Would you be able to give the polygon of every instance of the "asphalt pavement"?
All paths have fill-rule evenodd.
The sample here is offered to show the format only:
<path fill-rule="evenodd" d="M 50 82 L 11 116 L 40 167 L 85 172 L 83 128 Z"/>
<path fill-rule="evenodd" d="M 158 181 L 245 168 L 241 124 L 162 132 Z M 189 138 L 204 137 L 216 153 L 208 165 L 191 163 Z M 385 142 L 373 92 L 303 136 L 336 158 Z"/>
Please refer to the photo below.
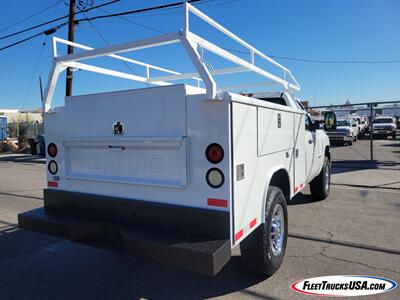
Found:
<path fill-rule="evenodd" d="M 203 276 L 135 257 L 128 257 L 114 245 L 99 244 L 94 247 L 75 243 L 41 234 L 18 229 L 16 213 L 42 206 L 42 190 L 45 185 L 45 164 L 23 161 L 0 161 L 0 299 L 194 299 L 219 297 L 228 299 L 275 299 L 312 298 L 290 291 L 290 284 L 302 278 L 343 274 L 379 276 L 400 282 L 400 192 L 395 189 L 351 187 L 339 184 L 333 185 L 329 199 L 317 202 L 312 200 L 307 189 L 294 198 L 289 208 L 289 236 L 286 255 L 280 270 L 270 278 L 251 273 L 241 265 L 239 249 L 235 249 L 230 263 L 215 277 Z M 400 288 L 388 293 L 364 298 L 366 299 L 400 299 Z M 335 172 L 337 177 L 342 172 Z"/>

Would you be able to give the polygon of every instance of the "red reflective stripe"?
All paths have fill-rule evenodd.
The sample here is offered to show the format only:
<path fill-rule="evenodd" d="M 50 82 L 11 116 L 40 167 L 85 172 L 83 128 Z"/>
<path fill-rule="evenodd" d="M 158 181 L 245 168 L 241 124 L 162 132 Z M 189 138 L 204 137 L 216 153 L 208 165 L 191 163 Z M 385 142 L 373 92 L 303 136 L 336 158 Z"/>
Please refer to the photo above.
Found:
<path fill-rule="evenodd" d="M 295 189 L 295 194 L 298 190 L 298 186 L 296 186 Z"/>
<path fill-rule="evenodd" d="M 303 183 L 300 183 L 300 188 L 303 188 Z"/>
<path fill-rule="evenodd" d="M 255 217 L 250 223 L 250 228 L 254 227 L 256 225 L 257 221 L 257 220 Z"/>
<path fill-rule="evenodd" d="M 239 240 L 243 235 L 243 229 L 242 229 L 235 234 L 235 241 Z"/>
<path fill-rule="evenodd" d="M 209 198 L 207 200 L 207 204 L 211 206 L 224 207 L 228 207 L 228 201 L 223 199 L 219 199 Z"/>
<path fill-rule="evenodd" d="M 58 182 L 52 181 L 48 181 L 48 187 L 58 187 Z"/>

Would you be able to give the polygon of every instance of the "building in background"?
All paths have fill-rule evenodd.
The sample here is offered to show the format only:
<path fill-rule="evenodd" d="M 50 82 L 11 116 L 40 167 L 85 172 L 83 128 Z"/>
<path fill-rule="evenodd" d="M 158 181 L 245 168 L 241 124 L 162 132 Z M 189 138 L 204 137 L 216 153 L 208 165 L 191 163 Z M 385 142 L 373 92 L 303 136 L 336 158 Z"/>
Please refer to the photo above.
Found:
<path fill-rule="evenodd" d="M 43 121 L 42 113 L 38 111 L 22 111 L 15 109 L 1 109 L 0 107 L 0 116 L 6 116 L 8 120 L 8 123 L 25 123 L 36 122 L 42 123 Z"/>
<path fill-rule="evenodd" d="M 7 128 L 6 132 L 9 139 L 18 138 L 22 134 L 30 138 L 44 133 L 43 119 L 42 114 L 39 110 L 33 111 L 22 111 L 15 109 L 0 109 L 0 117 L 7 118 Z"/>

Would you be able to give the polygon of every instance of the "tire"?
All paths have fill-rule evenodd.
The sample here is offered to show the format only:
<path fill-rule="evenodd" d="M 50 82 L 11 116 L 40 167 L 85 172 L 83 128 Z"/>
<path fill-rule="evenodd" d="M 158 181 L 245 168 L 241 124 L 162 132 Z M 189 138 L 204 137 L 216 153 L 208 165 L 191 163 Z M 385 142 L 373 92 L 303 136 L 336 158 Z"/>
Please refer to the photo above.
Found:
<path fill-rule="evenodd" d="M 323 200 L 327 198 L 329 194 L 330 190 L 330 183 L 331 169 L 330 162 L 329 158 L 325 156 L 324 160 L 324 164 L 321 171 L 318 176 L 311 181 L 310 185 L 310 189 L 312 197 L 317 200 Z"/>
<path fill-rule="evenodd" d="M 245 266 L 252 271 L 270 276 L 278 270 L 282 263 L 286 249 L 288 228 L 286 199 L 281 189 L 277 187 L 270 186 L 267 193 L 265 211 L 265 223 L 263 223 L 241 242 L 240 247 L 242 260 Z M 276 222 L 278 215 L 280 215 L 280 223 L 279 228 L 280 235 L 275 234 L 278 222 Z M 277 213 L 278 209 L 283 215 L 278 214 L 274 217 L 274 213 Z M 274 219 L 274 228 L 271 226 Z M 274 247 L 278 245 L 281 247 Z M 276 240 L 273 239 L 274 236 Z"/>
<path fill-rule="evenodd" d="M 393 140 L 397 139 L 396 138 L 396 132 L 395 132 L 391 134 L 393 135 L 392 136 Z"/>
<path fill-rule="evenodd" d="M 354 141 L 349 141 L 347 142 L 349 146 L 352 146 L 353 142 Z"/>

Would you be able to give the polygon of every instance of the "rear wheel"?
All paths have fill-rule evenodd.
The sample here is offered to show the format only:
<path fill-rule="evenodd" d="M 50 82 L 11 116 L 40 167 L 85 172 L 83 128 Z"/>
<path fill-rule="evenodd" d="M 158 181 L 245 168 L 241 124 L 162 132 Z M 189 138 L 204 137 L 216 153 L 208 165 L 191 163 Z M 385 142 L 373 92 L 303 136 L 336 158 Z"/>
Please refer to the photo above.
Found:
<path fill-rule="evenodd" d="M 329 194 L 330 190 L 330 175 L 331 177 L 330 168 L 330 162 L 329 158 L 325 156 L 324 160 L 324 164 L 321 171 L 318 176 L 311 181 L 310 186 L 311 194 L 314 199 L 318 200 L 322 200 L 327 198 Z"/>
<path fill-rule="evenodd" d="M 281 189 L 277 187 L 271 186 L 268 190 L 265 209 L 265 223 L 263 223 L 247 237 L 242 241 L 240 245 L 242 261 L 247 268 L 258 273 L 269 275 L 269 276 L 275 273 L 279 268 L 282 263 L 285 252 L 287 240 L 287 212 L 286 199 Z"/>

